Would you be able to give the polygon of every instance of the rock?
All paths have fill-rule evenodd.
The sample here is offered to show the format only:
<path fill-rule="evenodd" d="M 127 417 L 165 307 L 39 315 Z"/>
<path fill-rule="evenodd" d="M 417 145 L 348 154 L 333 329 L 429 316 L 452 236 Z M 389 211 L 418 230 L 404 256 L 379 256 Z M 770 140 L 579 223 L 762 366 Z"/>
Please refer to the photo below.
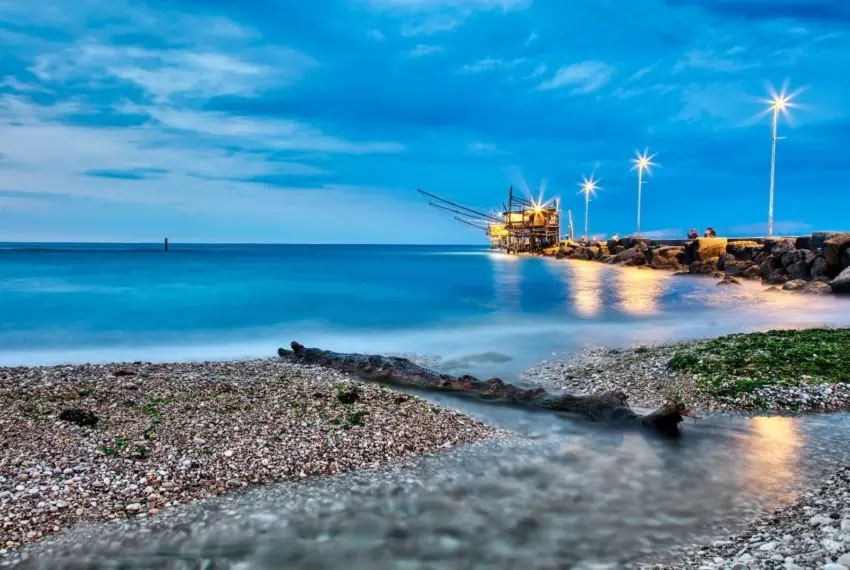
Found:
<path fill-rule="evenodd" d="M 780 255 L 784 253 L 796 250 L 795 244 L 795 240 L 786 238 L 768 238 L 765 242 L 764 247 L 764 251 L 773 255 Z"/>
<path fill-rule="evenodd" d="M 727 253 L 723 253 L 718 259 L 717 268 L 722 271 L 726 269 L 727 264 L 733 264 L 737 262 L 737 258 L 733 255 Z"/>
<path fill-rule="evenodd" d="M 708 261 L 695 261 L 689 265 L 688 272 L 691 274 L 697 274 L 710 275 L 716 272 L 717 270 L 716 262 L 713 260 Z"/>
<path fill-rule="evenodd" d="M 825 259 L 830 266 L 840 267 L 844 253 L 850 248 L 850 233 L 841 233 L 833 236 L 826 240 L 822 248 Z"/>
<path fill-rule="evenodd" d="M 831 281 L 830 285 L 833 292 L 845 294 L 850 292 L 850 266 L 841 272 L 835 279 Z"/>
<path fill-rule="evenodd" d="M 845 268 L 850 267 L 850 249 L 846 249 L 842 257 L 842 268 Z"/>
<path fill-rule="evenodd" d="M 810 236 L 800 236 L 795 241 L 795 245 L 796 249 L 811 249 L 812 237 Z"/>
<path fill-rule="evenodd" d="M 759 275 L 764 278 L 767 278 L 770 274 L 778 269 L 781 269 L 781 264 L 775 257 L 769 257 L 759 264 Z"/>
<path fill-rule="evenodd" d="M 786 268 L 795 263 L 802 260 L 804 257 L 803 253 L 797 250 L 785 252 L 781 255 L 780 260 L 782 266 Z"/>
<path fill-rule="evenodd" d="M 100 419 L 91 411 L 79 408 L 64 409 L 59 415 L 60 420 L 72 423 L 81 426 L 95 427 Z"/>
<path fill-rule="evenodd" d="M 850 553 L 849 553 L 841 555 L 836 562 L 841 565 L 850 567 Z"/>
<path fill-rule="evenodd" d="M 782 289 L 789 291 L 801 290 L 807 285 L 806 281 L 799 279 L 792 279 L 792 280 L 785 282 Z"/>
<path fill-rule="evenodd" d="M 647 262 L 646 254 L 642 251 L 638 251 L 632 259 L 633 263 L 638 266 L 645 265 Z"/>
<path fill-rule="evenodd" d="M 684 251 L 688 263 L 699 261 L 706 261 L 716 259 L 725 252 L 729 241 L 725 238 L 700 238 L 685 244 Z"/>
<path fill-rule="evenodd" d="M 624 263 L 631 260 L 638 254 L 638 250 L 634 248 L 630 248 L 623 251 L 615 255 L 615 263 Z"/>
<path fill-rule="evenodd" d="M 823 566 L 823 570 L 848 570 L 848 567 L 840 564 L 832 563 L 828 563 Z"/>
<path fill-rule="evenodd" d="M 727 253 L 742 261 L 753 261 L 757 255 L 763 251 L 763 246 L 753 241 L 738 241 L 736 242 L 728 242 L 726 249 Z"/>
<path fill-rule="evenodd" d="M 819 295 L 828 294 L 832 292 L 832 287 L 828 284 L 823 282 L 817 281 L 808 282 L 803 290 L 804 293 L 810 294 L 814 294 Z"/>
<path fill-rule="evenodd" d="M 653 268 L 658 269 L 666 269 L 670 267 L 670 261 L 668 258 L 658 254 L 653 256 L 650 264 Z"/>
<path fill-rule="evenodd" d="M 731 284 L 739 285 L 741 281 L 739 281 L 733 277 L 727 275 L 720 281 L 715 285 L 719 285 L 717 286 L 726 285 L 733 285 Z"/>
<path fill-rule="evenodd" d="M 132 503 L 127 505 L 126 505 L 125 509 L 129 512 L 133 513 L 138 512 L 141 510 L 141 504 L 137 503 Z"/>
<path fill-rule="evenodd" d="M 819 256 L 813 262 L 810 270 L 810 274 L 813 279 L 830 279 L 838 274 L 830 267 L 824 257 Z"/>
<path fill-rule="evenodd" d="M 663 247 L 655 248 L 654 255 L 662 256 L 668 258 L 676 257 L 679 254 L 684 252 L 683 247 L 677 246 L 661 246 Z"/>
<path fill-rule="evenodd" d="M 810 269 L 808 264 L 803 260 L 801 260 L 787 267 L 786 270 L 790 277 L 795 280 L 807 280 L 810 276 Z"/>
<path fill-rule="evenodd" d="M 834 232 L 814 232 L 811 237 L 809 249 L 816 250 L 823 248 L 826 241 L 831 238 L 840 234 L 841 232 Z"/>
<path fill-rule="evenodd" d="M 764 278 L 764 282 L 772 284 L 782 284 L 788 281 L 789 277 L 787 273 L 784 269 L 780 268 L 772 271 Z"/>

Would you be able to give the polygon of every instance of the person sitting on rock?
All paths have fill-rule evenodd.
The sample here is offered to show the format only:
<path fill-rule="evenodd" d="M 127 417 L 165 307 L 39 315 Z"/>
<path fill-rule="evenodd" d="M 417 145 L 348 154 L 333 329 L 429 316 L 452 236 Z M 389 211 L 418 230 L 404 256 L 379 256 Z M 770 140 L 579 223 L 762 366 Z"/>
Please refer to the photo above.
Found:
<path fill-rule="evenodd" d="M 696 239 L 698 238 L 698 234 L 695 228 L 688 231 L 688 239 Z"/>
<path fill-rule="evenodd" d="M 716 233 L 714 229 L 712 227 L 708 227 L 705 232 L 704 237 L 706 237 L 711 238 L 716 237 Z"/>

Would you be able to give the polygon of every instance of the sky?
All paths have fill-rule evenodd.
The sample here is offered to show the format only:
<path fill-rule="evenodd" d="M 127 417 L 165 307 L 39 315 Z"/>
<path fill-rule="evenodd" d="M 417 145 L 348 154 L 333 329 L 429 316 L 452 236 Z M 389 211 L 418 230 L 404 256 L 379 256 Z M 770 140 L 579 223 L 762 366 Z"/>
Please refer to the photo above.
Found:
<path fill-rule="evenodd" d="M 658 164 L 643 186 L 641 228 L 646 235 L 683 238 L 689 228 L 715 227 L 719 235 L 761 235 L 767 227 L 771 141 L 770 88 L 797 93 L 790 118 L 781 117 L 777 142 L 775 232 L 789 235 L 850 227 L 850 2 L 843 0 L 267 0 L 166 1 L 0 0 L 0 241 L 156 242 L 167 236 L 173 242 L 486 244 L 484 234 L 427 205 L 417 187 L 481 210 L 497 209 L 512 185 L 519 193 L 559 197 L 581 227 L 585 205 L 577 182 L 594 172 L 602 188 L 590 203 L 590 232 L 597 236 L 635 232 L 638 180 L 630 162 L 637 150 L 649 149 Z"/>

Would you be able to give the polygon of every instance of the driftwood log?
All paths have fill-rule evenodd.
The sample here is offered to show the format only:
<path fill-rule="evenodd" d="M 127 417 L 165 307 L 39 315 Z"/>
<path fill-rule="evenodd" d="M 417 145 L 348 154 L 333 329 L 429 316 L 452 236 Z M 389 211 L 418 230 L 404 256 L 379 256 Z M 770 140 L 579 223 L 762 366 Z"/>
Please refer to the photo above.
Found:
<path fill-rule="evenodd" d="M 441 374 L 418 365 L 405 358 L 370 355 L 338 353 L 314 348 L 307 348 L 293 340 L 290 350 L 279 348 L 278 355 L 283 359 L 301 363 L 318 365 L 384 384 L 447 392 L 456 392 L 477 397 L 483 400 L 521 406 L 578 414 L 594 421 L 605 421 L 625 425 L 648 427 L 668 435 L 678 434 L 683 417 L 691 415 L 684 405 L 669 401 L 655 411 L 647 415 L 639 415 L 629 407 L 626 395 L 621 392 L 612 392 L 582 396 L 549 393 L 541 388 L 520 388 L 496 378 L 484 381 L 468 375 L 456 376 Z"/>

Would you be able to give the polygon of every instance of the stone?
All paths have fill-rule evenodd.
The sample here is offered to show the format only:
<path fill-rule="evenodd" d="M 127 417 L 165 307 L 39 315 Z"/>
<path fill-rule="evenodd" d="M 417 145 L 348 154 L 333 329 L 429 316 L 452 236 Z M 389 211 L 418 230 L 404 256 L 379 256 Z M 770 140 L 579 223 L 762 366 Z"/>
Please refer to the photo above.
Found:
<path fill-rule="evenodd" d="M 790 277 L 795 280 L 807 280 L 810 276 L 810 269 L 808 264 L 803 260 L 801 260 L 788 266 L 786 270 Z"/>
<path fill-rule="evenodd" d="M 670 260 L 666 257 L 657 254 L 653 256 L 650 264 L 652 268 L 659 269 L 665 269 L 670 267 Z"/>
<path fill-rule="evenodd" d="M 796 249 L 811 249 L 811 244 L 813 239 L 812 236 L 800 236 L 795 241 L 795 245 Z"/>
<path fill-rule="evenodd" d="M 804 293 L 810 294 L 821 295 L 828 294 L 832 292 L 832 287 L 827 283 L 819 281 L 814 281 L 812 282 L 808 282 L 803 290 Z"/>
<path fill-rule="evenodd" d="M 837 561 L 835 561 L 839 564 L 850 567 L 850 553 L 846 553 L 839 557 Z"/>
<path fill-rule="evenodd" d="M 797 250 L 785 252 L 781 255 L 780 260 L 782 266 L 786 268 L 795 263 L 802 260 L 804 256 L 803 253 Z"/>
<path fill-rule="evenodd" d="M 759 275 L 764 278 L 768 278 L 766 277 L 778 269 L 781 269 L 781 264 L 775 257 L 769 257 L 762 262 L 759 267 Z"/>
<path fill-rule="evenodd" d="M 823 249 L 823 253 L 828 265 L 837 267 L 841 266 L 843 254 L 850 248 L 850 233 L 843 233 L 831 237 L 824 242 Z"/>
<path fill-rule="evenodd" d="M 850 293 L 850 267 L 845 269 L 834 279 L 829 283 L 833 292 L 844 294 Z"/>
<path fill-rule="evenodd" d="M 740 281 L 739 281 L 733 277 L 727 275 L 720 281 L 716 284 L 717 286 L 728 285 L 734 285 L 732 284 L 739 285 L 740 283 Z"/>
<path fill-rule="evenodd" d="M 95 427 L 100 419 L 93 413 L 89 410 L 78 408 L 70 408 L 62 411 L 59 415 L 60 420 L 72 423 L 82 427 L 82 426 Z"/>
<path fill-rule="evenodd" d="M 623 251 L 615 255 L 615 263 L 624 263 L 633 259 L 637 254 L 638 250 L 634 248 L 630 248 Z"/>
<path fill-rule="evenodd" d="M 727 253 L 722 255 L 718 258 L 717 267 L 721 271 L 725 270 L 728 264 L 733 264 L 739 260 L 733 255 Z"/>
<path fill-rule="evenodd" d="M 830 279 L 837 275 L 832 268 L 831 269 L 824 257 L 819 256 L 813 261 L 810 272 L 813 279 Z"/>
<path fill-rule="evenodd" d="M 836 231 L 831 231 L 829 232 L 814 232 L 812 235 L 809 248 L 815 251 L 822 248 L 827 240 L 841 233 Z"/>
<path fill-rule="evenodd" d="M 842 268 L 845 268 L 850 267 L 850 249 L 846 249 L 842 257 Z"/>
<path fill-rule="evenodd" d="M 763 251 L 763 246 L 753 241 L 734 241 L 728 243 L 726 249 L 727 253 L 742 261 L 751 261 L 755 259 L 755 257 Z"/>
<path fill-rule="evenodd" d="M 780 268 L 770 272 L 764 280 L 766 283 L 775 284 L 782 284 L 788 281 L 789 277 L 787 273 L 784 269 Z"/>
<path fill-rule="evenodd" d="M 782 289 L 789 291 L 794 291 L 803 289 L 807 285 L 806 281 L 799 279 L 792 279 L 792 280 L 785 282 Z"/>
<path fill-rule="evenodd" d="M 823 566 L 823 570 L 848 570 L 848 567 L 840 564 L 832 563 L 828 563 Z"/>
<path fill-rule="evenodd" d="M 726 251 L 729 241 L 725 238 L 700 238 L 685 244 L 684 252 L 688 263 L 692 263 L 698 261 L 707 261 L 719 258 Z"/>
<path fill-rule="evenodd" d="M 765 242 L 764 247 L 764 251 L 773 255 L 782 254 L 796 250 L 795 244 L 795 240 L 786 238 L 768 238 Z"/>

